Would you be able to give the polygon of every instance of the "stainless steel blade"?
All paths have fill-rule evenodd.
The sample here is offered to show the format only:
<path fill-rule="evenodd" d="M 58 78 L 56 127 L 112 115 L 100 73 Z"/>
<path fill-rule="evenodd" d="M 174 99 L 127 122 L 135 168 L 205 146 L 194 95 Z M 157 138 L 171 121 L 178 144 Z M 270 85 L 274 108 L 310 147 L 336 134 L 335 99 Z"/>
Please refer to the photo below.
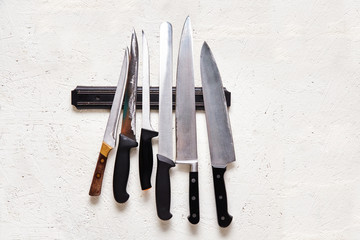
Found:
<path fill-rule="evenodd" d="M 114 148 L 115 146 L 116 139 L 119 120 L 122 105 L 125 86 L 126 81 L 128 73 L 129 56 L 128 49 L 126 49 L 125 52 L 121 70 L 119 79 L 118 83 L 114 97 L 110 113 L 104 136 L 103 141 L 111 147 Z"/>
<path fill-rule="evenodd" d="M 173 159 L 173 139 L 172 128 L 173 124 L 172 115 L 172 84 L 173 80 L 172 41 L 172 25 L 167 22 L 163 22 L 160 27 L 160 64 L 159 105 L 159 148 L 158 153 L 170 159 Z"/>
<path fill-rule="evenodd" d="M 235 161 L 235 154 L 230 122 L 227 109 L 226 104 L 221 77 L 214 58 L 210 49 L 206 42 L 204 42 L 201 52 L 201 59 L 200 63 L 203 92 L 207 127 L 212 167 L 224 168 L 229 163 Z"/>
<path fill-rule="evenodd" d="M 193 53 L 192 34 L 191 22 L 188 16 L 184 24 L 180 44 L 178 58 L 177 72 L 176 93 L 176 163 L 197 164 L 197 146 L 196 123 L 195 101 L 194 78 Z"/>
<path fill-rule="evenodd" d="M 147 40 L 143 31 L 142 32 L 142 39 L 143 59 L 143 72 L 142 93 L 142 128 L 150 130 L 154 131 L 151 125 L 150 116 L 150 92 L 149 88 L 150 82 L 149 59 L 148 45 Z"/>
<path fill-rule="evenodd" d="M 123 119 L 122 123 L 121 134 L 122 134 L 136 141 L 136 129 L 135 131 L 136 123 L 136 96 L 138 73 L 138 45 L 135 30 L 133 30 L 131 41 L 130 58 L 129 68 L 127 81 L 124 99 Z"/>

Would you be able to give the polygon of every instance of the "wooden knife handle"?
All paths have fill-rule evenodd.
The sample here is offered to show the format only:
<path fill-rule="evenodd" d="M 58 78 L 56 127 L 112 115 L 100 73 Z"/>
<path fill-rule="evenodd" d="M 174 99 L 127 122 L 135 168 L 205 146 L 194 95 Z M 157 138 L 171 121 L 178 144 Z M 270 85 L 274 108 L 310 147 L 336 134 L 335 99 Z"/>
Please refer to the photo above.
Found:
<path fill-rule="evenodd" d="M 225 189 L 224 174 L 227 168 L 218 168 L 212 167 L 213 173 L 213 177 L 215 192 L 216 205 L 217 213 L 218 223 L 220 227 L 225 227 L 229 226 L 231 222 L 233 217 L 228 213 L 227 199 L 226 188 Z"/>
<path fill-rule="evenodd" d="M 119 143 L 116 156 L 115 163 L 113 179 L 113 192 L 115 200 L 120 203 L 124 203 L 128 200 L 129 196 L 126 190 L 128 179 L 130 167 L 130 149 L 138 146 L 138 143 L 134 140 L 120 133 L 119 139 Z"/>
<path fill-rule="evenodd" d="M 157 167 L 155 195 L 156 195 L 156 204 L 158 217 L 162 220 L 168 220 L 173 216 L 170 212 L 171 190 L 170 181 L 170 177 L 169 172 L 170 168 L 175 166 L 174 162 L 171 160 L 161 155 L 157 154 Z"/>
<path fill-rule="evenodd" d="M 104 172 L 105 170 L 107 159 L 109 153 L 112 148 L 104 142 L 103 141 L 102 146 L 99 155 L 95 170 L 90 188 L 89 195 L 92 196 L 98 196 L 101 194 L 101 190 Z"/>
<path fill-rule="evenodd" d="M 188 217 L 189 222 L 193 224 L 197 224 L 198 223 L 200 219 L 199 206 L 199 193 L 198 176 L 198 172 L 190 172 L 189 175 L 189 198 L 190 214 Z"/>
<path fill-rule="evenodd" d="M 142 190 L 146 190 L 151 188 L 151 177 L 153 166 L 153 157 L 152 138 L 158 136 L 158 132 L 142 128 L 141 131 L 140 141 L 139 154 L 139 173 L 141 186 Z"/>

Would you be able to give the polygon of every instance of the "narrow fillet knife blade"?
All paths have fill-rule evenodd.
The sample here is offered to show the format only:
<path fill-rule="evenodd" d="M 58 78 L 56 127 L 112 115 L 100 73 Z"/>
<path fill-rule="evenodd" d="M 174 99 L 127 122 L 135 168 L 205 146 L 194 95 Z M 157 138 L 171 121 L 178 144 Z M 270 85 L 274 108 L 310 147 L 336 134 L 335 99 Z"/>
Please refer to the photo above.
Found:
<path fill-rule="evenodd" d="M 235 154 L 233 140 L 231 130 L 230 121 L 227 110 L 225 96 L 223 90 L 222 82 L 219 71 L 212 53 L 206 42 L 204 42 L 201 52 L 201 59 L 200 63 L 203 92 L 205 110 L 209 143 L 215 193 L 218 222 L 219 226 L 226 227 L 232 222 L 232 216 L 228 214 L 226 189 L 224 179 L 224 172 L 225 174 L 227 164 L 235 161 Z"/>
<path fill-rule="evenodd" d="M 176 94 L 176 164 L 190 164 L 189 183 L 189 198 L 190 214 L 187 219 L 193 224 L 197 224 L 200 218 L 199 213 L 198 163 L 197 148 L 196 122 L 195 101 L 194 78 L 192 31 L 190 18 L 187 16 L 183 29 L 179 49 L 177 71 Z"/>
<path fill-rule="evenodd" d="M 136 139 L 136 133 L 135 129 L 136 119 L 136 94 L 138 74 L 138 47 L 135 29 L 132 34 L 131 42 L 130 57 L 129 68 L 126 87 L 124 98 L 124 103 L 123 118 L 122 123 L 121 132 L 119 136 L 119 144 L 116 157 L 114 170 L 113 181 L 113 191 L 115 200 L 120 203 L 123 203 L 127 201 L 129 197 L 129 195 L 126 190 L 128 180 L 130 163 L 130 149 L 138 146 Z"/>
<path fill-rule="evenodd" d="M 158 132 L 154 131 L 151 125 L 150 118 L 150 92 L 149 87 L 150 83 L 149 60 L 148 44 L 145 35 L 142 31 L 142 38 L 143 60 L 143 71 L 142 94 L 142 126 L 140 139 L 139 160 L 139 173 L 141 186 L 142 190 L 146 190 L 152 187 L 151 184 L 151 177 L 153 165 L 153 157 L 152 138 L 157 136 Z"/>
<path fill-rule="evenodd" d="M 171 167 L 174 167 L 173 156 L 172 113 L 172 98 L 173 64 L 172 57 L 173 59 L 172 50 L 172 27 L 170 23 L 166 22 L 161 24 L 160 31 L 160 75 L 159 98 L 159 138 L 157 160 L 156 189 L 156 204 L 158 217 L 163 220 L 167 220 L 171 218 L 170 208 L 171 192 L 169 171 Z"/>
<path fill-rule="evenodd" d="M 109 153 L 111 149 L 115 147 L 117 132 L 118 124 L 120 116 L 121 108 L 123 100 L 123 96 L 128 72 L 128 68 L 129 56 L 128 49 L 125 50 L 124 58 L 120 75 L 114 98 L 111 109 L 102 144 L 96 167 L 94 173 L 89 193 L 90 196 L 99 196 L 101 192 L 102 183 L 107 159 Z"/>

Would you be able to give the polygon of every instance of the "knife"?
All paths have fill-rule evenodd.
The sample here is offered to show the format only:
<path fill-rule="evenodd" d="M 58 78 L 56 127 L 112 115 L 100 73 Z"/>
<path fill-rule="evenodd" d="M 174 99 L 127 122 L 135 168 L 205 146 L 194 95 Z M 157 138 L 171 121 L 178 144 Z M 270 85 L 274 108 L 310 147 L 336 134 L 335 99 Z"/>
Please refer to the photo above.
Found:
<path fill-rule="evenodd" d="M 172 58 L 172 27 L 170 23 L 166 22 L 161 24 L 160 31 L 160 81 L 159 88 L 159 136 L 157 160 L 156 189 L 155 188 L 157 213 L 159 218 L 163 220 L 168 220 L 173 216 L 170 212 L 171 189 L 169 172 L 170 168 L 175 166 L 173 159 L 173 146 L 172 123 L 172 83 L 173 79 Z"/>
<path fill-rule="evenodd" d="M 204 102 L 207 127 L 209 144 L 215 194 L 216 204 L 218 223 L 220 227 L 227 227 L 231 222 L 233 217 L 228 213 L 226 189 L 225 187 L 224 176 L 227 164 L 235 161 L 235 156 L 234 145 L 231 130 L 230 121 L 228 113 L 221 79 L 219 71 L 212 53 L 207 43 L 205 41 L 201 50 L 200 62 L 201 76 L 202 81 Z"/>
<path fill-rule="evenodd" d="M 133 30 L 131 41 L 130 57 L 129 68 L 126 87 L 124 98 L 124 102 L 123 117 L 122 123 L 121 132 L 119 136 L 119 144 L 116 155 L 113 179 L 113 191 L 115 200 L 120 203 L 123 203 L 127 201 L 129 197 L 129 195 L 126 190 L 129 173 L 130 161 L 130 149 L 138 146 L 135 135 L 136 133 L 135 129 L 136 119 L 136 95 L 138 72 L 138 47 L 136 35 L 135 30 Z"/>
<path fill-rule="evenodd" d="M 154 131 L 151 125 L 150 118 L 150 92 L 149 88 L 150 82 L 149 63 L 149 59 L 148 44 L 144 33 L 142 30 L 142 38 L 143 60 L 143 72 L 142 95 L 142 126 L 140 138 L 139 159 L 139 173 L 141 186 L 142 190 L 146 190 L 152 187 L 151 184 L 151 177 L 153 166 L 153 159 L 152 138 L 157 136 L 158 132 Z"/>
<path fill-rule="evenodd" d="M 188 16 L 183 27 L 179 50 L 177 70 L 176 91 L 176 164 L 186 164 L 190 165 L 189 182 L 189 198 L 190 214 L 187 219 L 193 224 L 197 224 L 200 218 L 199 213 L 198 163 L 197 148 L 196 122 L 195 101 L 194 78 L 193 53 L 192 34 L 191 22 Z"/>
<path fill-rule="evenodd" d="M 123 99 L 124 90 L 128 72 L 128 66 L 129 56 L 128 49 L 126 49 L 119 79 L 111 109 L 102 144 L 98 159 L 94 173 L 89 193 L 90 196 L 99 196 L 101 192 L 102 182 L 108 155 L 111 150 L 115 147 L 117 132 L 118 125 Z"/>

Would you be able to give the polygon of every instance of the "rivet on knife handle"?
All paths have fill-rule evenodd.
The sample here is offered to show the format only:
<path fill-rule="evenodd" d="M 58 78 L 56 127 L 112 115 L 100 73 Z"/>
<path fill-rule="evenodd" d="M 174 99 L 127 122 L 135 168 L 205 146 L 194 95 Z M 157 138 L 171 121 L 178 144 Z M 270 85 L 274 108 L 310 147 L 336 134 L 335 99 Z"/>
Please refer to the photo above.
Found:
<path fill-rule="evenodd" d="M 129 195 L 126 190 L 128 180 L 130 164 L 130 149 L 138 146 L 138 143 L 132 139 L 127 137 L 121 133 L 119 136 L 119 145 L 117 151 L 114 170 L 113 181 L 113 191 L 115 200 L 120 203 L 123 203 L 127 201 L 129 197 Z"/>
<path fill-rule="evenodd" d="M 218 223 L 220 227 L 225 227 L 229 226 L 231 222 L 233 217 L 228 213 L 227 201 L 227 197 L 224 179 L 224 174 L 226 170 L 226 166 L 225 168 L 220 168 L 212 167 L 213 173 L 213 179 L 215 192 L 216 206 L 217 211 Z"/>
<path fill-rule="evenodd" d="M 139 156 L 139 169 L 140 181 L 142 190 L 146 190 L 152 187 L 151 184 L 151 177 L 153 166 L 153 157 L 152 138 L 157 136 L 159 132 L 149 130 L 145 128 L 141 129 L 140 143 Z"/>
<path fill-rule="evenodd" d="M 106 165 L 107 159 L 109 153 L 112 148 L 104 142 L 102 144 L 98 159 L 94 173 L 89 193 L 90 196 L 99 196 L 101 193 L 101 189 L 103 178 L 104 173 Z"/>
<path fill-rule="evenodd" d="M 170 179 L 169 172 L 170 168 L 175 166 L 174 162 L 171 160 L 161 155 L 157 154 L 157 164 L 156 187 L 156 201 L 157 211 L 158 217 L 162 220 L 168 220 L 173 216 L 170 212 L 171 192 Z"/>

